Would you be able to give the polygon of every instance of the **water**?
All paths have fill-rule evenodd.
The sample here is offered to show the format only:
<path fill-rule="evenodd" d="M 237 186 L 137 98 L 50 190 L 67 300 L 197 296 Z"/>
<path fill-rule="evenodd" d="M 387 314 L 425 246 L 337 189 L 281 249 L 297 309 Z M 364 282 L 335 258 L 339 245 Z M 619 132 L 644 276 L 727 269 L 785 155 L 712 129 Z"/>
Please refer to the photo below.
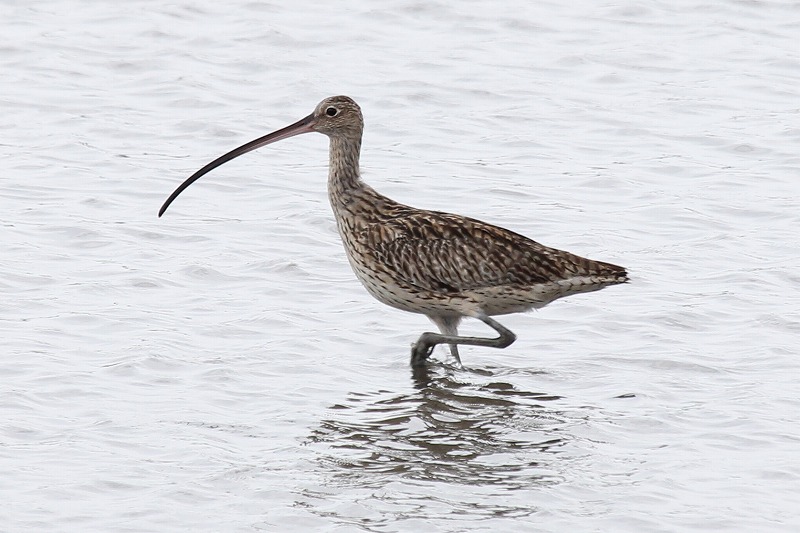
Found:
<path fill-rule="evenodd" d="M 795 2 L 659 2 L 572 6 L 554 2 L 366 3 L 73 3 L 55 0 L 2 6 L 2 129 L 0 305 L 0 531 L 102 531 L 551 532 L 798 531 L 800 478 L 798 401 L 800 122 L 800 9 Z M 417 375 L 408 367 L 409 343 L 430 326 L 424 318 L 382 307 L 361 288 L 348 267 L 325 196 L 326 139 L 302 136 L 249 155 L 206 176 L 180 197 L 162 220 L 155 213 L 168 194 L 196 168 L 237 145 L 305 116 L 322 97 L 342 93 L 355 97 L 365 112 L 364 175 L 379 191 L 416 206 L 452 211 L 498 223 L 553 246 L 629 267 L 633 283 L 559 301 L 541 311 L 502 319 L 520 338 L 506 350 L 463 348 L 463 372 L 438 364 Z M 471 321 L 464 332 L 487 333 Z"/>

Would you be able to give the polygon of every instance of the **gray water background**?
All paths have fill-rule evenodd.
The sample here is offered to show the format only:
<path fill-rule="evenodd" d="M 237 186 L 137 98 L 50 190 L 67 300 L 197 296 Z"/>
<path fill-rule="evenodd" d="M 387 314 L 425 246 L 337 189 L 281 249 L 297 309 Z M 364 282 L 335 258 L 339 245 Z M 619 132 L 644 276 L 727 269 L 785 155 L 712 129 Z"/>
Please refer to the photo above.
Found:
<path fill-rule="evenodd" d="M 800 3 L 787 1 L 491 2 L 111 2 L 51 0 L 0 5 L 0 236 L 0 531 L 553 532 L 799 531 L 800 478 L 800 231 Z M 629 267 L 633 283 L 556 302 L 539 312 L 502 318 L 520 339 L 508 349 L 464 348 L 464 371 L 438 364 L 415 376 L 408 365 L 410 343 L 431 326 L 424 318 L 383 307 L 361 288 L 347 264 L 326 199 L 327 143 L 322 135 L 301 136 L 238 159 L 196 182 L 160 220 L 156 210 L 171 191 L 194 170 L 230 149 L 308 114 L 321 98 L 342 93 L 360 102 L 366 121 L 362 166 L 365 179 L 381 192 L 411 205 L 461 213 L 507 227 L 546 244 Z M 486 335 L 483 325 L 467 321 L 464 332 Z"/>

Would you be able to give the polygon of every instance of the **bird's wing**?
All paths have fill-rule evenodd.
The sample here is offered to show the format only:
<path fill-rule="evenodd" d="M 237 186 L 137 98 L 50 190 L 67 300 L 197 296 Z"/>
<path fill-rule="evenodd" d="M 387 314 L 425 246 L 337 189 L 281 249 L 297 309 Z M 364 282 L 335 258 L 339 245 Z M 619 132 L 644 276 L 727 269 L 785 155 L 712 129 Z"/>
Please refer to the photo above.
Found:
<path fill-rule="evenodd" d="M 514 232 L 469 218 L 445 213 L 427 211 L 409 213 L 394 218 L 367 232 L 370 238 L 368 246 L 376 261 L 382 265 L 401 281 L 417 287 L 438 292 L 453 292 L 505 285 L 532 285 L 562 279 L 566 270 L 564 253 L 547 247 Z"/>

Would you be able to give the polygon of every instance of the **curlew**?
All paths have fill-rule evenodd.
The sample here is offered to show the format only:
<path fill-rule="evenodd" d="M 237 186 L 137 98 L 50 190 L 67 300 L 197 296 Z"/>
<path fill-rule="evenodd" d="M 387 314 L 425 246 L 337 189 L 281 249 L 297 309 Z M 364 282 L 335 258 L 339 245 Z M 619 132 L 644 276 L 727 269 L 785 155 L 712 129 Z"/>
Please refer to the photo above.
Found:
<path fill-rule="evenodd" d="M 368 292 L 380 302 L 405 311 L 426 315 L 441 332 L 424 332 L 412 347 L 411 366 L 423 365 L 437 344 L 448 344 L 453 357 L 460 366 L 458 344 L 504 348 L 516 340 L 515 334 L 491 317 L 540 308 L 559 298 L 598 289 L 628 281 L 625 268 L 608 263 L 591 260 L 543 245 L 515 232 L 467 217 L 442 212 L 417 209 L 397 202 L 380 194 L 362 180 L 359 168 L 363 123 L 360 107 L 348 96 L 335 96 L 324 99 L 311 114 L 295 123 L 243 145 L 205 165 L 182 183 L 168 198 L 159 211 L 159 218 L 180 193 L 206 173 L 239 156 L 266 145 L 303 133 L 318 132 L 327 135 L 330 141 L 328 193 L 337 226 L 351 267 Z M 477 318 L 495 330 L 498 337 L 459 336 L 457 328 L 463 317 Z"/>

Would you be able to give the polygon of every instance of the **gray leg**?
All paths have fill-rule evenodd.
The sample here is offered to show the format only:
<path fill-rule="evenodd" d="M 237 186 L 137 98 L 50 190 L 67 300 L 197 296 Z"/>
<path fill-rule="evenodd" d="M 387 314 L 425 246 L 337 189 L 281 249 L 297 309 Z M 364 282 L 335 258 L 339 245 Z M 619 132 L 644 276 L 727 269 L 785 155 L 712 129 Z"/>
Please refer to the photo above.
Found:
<path fill-rule="evenodd" d="M 438 344 L 446 343 L 453 345 L 463 344 L 499 348 L 504 348 L 508 346 L 516 340 L 515 334 L 490 317 L 482 313 L 477 313 L 473 316 L 479 319 L 499 333 L 499 337 L 493 338 L 468 337 L 446 334 L 439 334 L 431 332 L 426 332 L 422 334 L 412 349 L 411 363 L 413 367 L 423 365 L 425 361 L 432 352 L 434 347 Z"/>
<path fill-rule="evenodd" d="M 429 316 L 430 320 L 436 324 L 444 336 L 458 336 L 457 328 L 460 322 L 462 317 L 457 315 L 455 316 Z M 461 362 L 456 343 L 449 344 L 451 355 L 459 366 L 461 366 Z"/>

